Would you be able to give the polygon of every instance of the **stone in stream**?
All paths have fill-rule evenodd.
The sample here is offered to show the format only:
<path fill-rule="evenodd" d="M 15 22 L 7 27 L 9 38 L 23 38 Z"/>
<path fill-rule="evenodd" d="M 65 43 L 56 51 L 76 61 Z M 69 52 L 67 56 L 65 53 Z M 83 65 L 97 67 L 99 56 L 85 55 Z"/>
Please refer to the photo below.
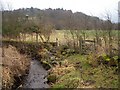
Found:
<path fill-rule="evenodd" d="M 31 64 L 28 76 L 26 76 L 26 77 L 23 84 L 23 88 L 49 88 L 49 85 L 46 83 L 44 83 L 48 81 L 46 80 L 48 79 L 44 78 L 47 74 L 47 72 L 42 66 L 39 61 L 35 60 L 33 60 L 32 59 Z"/>

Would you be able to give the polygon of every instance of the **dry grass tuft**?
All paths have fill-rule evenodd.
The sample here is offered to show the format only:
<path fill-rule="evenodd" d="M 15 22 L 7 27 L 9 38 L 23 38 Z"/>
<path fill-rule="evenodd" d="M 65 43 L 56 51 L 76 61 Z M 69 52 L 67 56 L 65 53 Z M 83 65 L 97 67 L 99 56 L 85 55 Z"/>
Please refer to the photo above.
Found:
<path fill-rule="evenodd" d="M 4 57 L 2 59 L 2 64 L 3 62 L 2 67 L 3 67 L 2 76 L 2 87 L 4 88 L 11 89 L 11 88 L 13 85 L 15 81 L 14 77 L 19 77 L 26 74 L 26 70 L 28 69 L 30 64 L 29 60 L 26 56 L 19 53 L 16 49 L 16 48 L 10 45 L 7 47 L 9 48 L 3 47 L 4 51 Z"/>

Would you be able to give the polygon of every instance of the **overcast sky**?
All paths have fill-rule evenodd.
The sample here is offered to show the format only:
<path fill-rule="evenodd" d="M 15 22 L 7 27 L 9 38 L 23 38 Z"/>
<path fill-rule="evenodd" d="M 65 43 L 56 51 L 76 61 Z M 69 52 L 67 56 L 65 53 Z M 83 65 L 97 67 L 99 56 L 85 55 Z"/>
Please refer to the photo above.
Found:
<path fill-rule="evenodd" d="M 89 15 L 97 16 L 101 18 L 104 18 L 104 15 L 106 12 L 111 13 L 112 22 L 113 21 L 117 22 L 118 21 L 117 18 L 118 3 L 120 0 L 0 0 L 3 3 L 4 7 L 8 8 L 7 7 L 8 2 L 11 9 L 25 8 L 29 8 L 31 7 L 43 9 L 51 8 L 55 9 L 56 8 L 61 8 L 69 10 L 72 10 L 74 12 L 82 12 Z"/>

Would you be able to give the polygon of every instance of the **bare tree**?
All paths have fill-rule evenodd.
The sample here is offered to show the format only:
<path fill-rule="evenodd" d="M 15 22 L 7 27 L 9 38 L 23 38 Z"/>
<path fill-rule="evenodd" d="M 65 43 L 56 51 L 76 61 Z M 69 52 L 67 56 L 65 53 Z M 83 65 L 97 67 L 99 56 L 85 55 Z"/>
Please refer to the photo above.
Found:
<path fill-rule="evenodd" d="M 112 56 L 112 24 L 113 26 L 111 19 L 111 17 L 109 13 L 106 13 L 106 29 L 108 33 L 108 37 L 109 43 L 108 41 L 109 47 L 109 52 L 108 53 L 111 58 Z"/>
<path fill-rule="evenodd" d="M 47 42 L 49 42 L 50 38 L 50 36 L 52 32 L 54 29 L 53 23 L 52 25 L 49 21 L 48 23 L 44 24 L 44 27 L 42 33 L 44 35 L 46 43 Z"/>

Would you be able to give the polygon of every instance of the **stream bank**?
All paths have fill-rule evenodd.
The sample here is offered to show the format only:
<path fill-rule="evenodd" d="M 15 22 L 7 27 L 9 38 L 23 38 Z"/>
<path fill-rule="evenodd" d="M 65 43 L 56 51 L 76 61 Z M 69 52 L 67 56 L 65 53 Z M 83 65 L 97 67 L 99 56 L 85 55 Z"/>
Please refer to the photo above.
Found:
<path fill-rule="evenodd" d="M 4 60 L 5 64 L 5 67 L 7 63 L 8 66 L 12 66 L 13 67 L 11 70 L 11 67 L 4 71 L 6 71 L 3 76 L 5 77 L 5 76 L 9 78 L 10 77 L 8 84 L 5 83 L 5 85 L 6 87 L 3 87 L 3 89 L 7 87 L 10 86 L 9 90 L 10 89 L 14 89 L 25 88 L 49 88 L 49 85 L 46 84 L 47 80 L 48 79 L 44 78 L 47 74 L 47 70 L 46 70 L 43 68 L 41 63 L 40 62 L 41 57 L 40 56 L 38 53 L 40 48 L 41 48 L 41 45 L 40 44 L 32 43 L 33 44 L 29 43 L 13 42 L 5 41 L 7 42 L 3 42 L 4 46 L 8 48 L 10 45 L 12 49 L 12 50 L 10 49 L 9 55 L 8 55 L 5 53 L 4 52 L 5 56 L 9 56 L 10 55 L 12 54 L 14 57 L 10 59 L 10 58 Z M 8 80 L 7 80 L 4 78 L 2 82 L 4 85 L 4 82 L 7 82 Z M 8 69 L 10 69 L 9 74 L 10 75 L 6 74 L 7 71 L 8 73 Z M 16 72 L 15 75 L 10 73 L 14 73 L 15 70 Z M 26 58 L 22 58 L 25 54 Z M 5 52 L 8 52 L 6 49 L 5 48 Z M 10 64 L 13 62 L 15 64 Z M 29 62 L 29 63 L 27 66 L 26 64 Z M 20 73 L 18 72 L 17 72 L 19 69 Z M 17 67 L 14 68 L 14 66 L 15 66 Z M 34 58 L 34 60 L 31 59 Z M 15 52 L 10 52 L 13 51 Z M 18 55 L 19 57 L 16 56 Z M 25 71 L 24 73 L 22 72 Z M 20 66 L 19 64 L 20 62 Z M 30 67 L 27 67 L 28 66 Z M 11 85 L 8 85 L 9 84 Z"/>
<path fill-rule="evenodd" d="M 18 87 L 19 85 L 20 84 L 21 84 L 22 77 L 26 75 L 28 68 L 29 70 L 30 62 L 30 58 L 29 58 L 25 55 L 19 53 L 15 47 L 10 45 L 7 46 L 3 45 L 5 46 L 1 47 L 0 48 L 2 48 L 3 52 L 1 54 L 2 58 L 1 62 L 2 62 L 0 66 L 2 75 L 1 74 L 2 82 L 2 89 L 5 90 L 14 89 Z"/>

